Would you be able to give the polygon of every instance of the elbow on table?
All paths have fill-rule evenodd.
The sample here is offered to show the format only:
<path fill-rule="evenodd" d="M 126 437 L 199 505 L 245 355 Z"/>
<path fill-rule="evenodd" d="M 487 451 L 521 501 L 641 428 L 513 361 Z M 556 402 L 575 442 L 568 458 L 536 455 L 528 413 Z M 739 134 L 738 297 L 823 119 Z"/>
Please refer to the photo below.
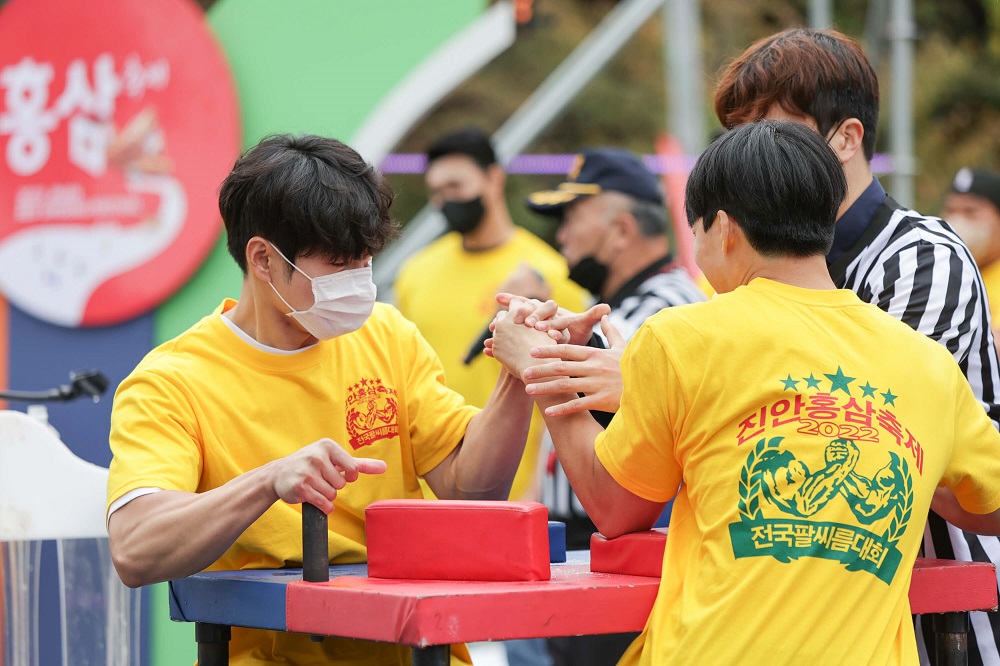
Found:
<path fill-rule="evenodd" d="M 632 533 L 646 531 L 652 529 L 655 519 L 651 521 L 638 516 L 624 515 L 611 512 L 604 512 L 605 515 L 591 516 L 594 523 L 600 533 L 609 540 Z"/>
<path fill-rule="evenodd" d="M 134 559 L 123 552 L 121 548 L 115 548 L 112 543 L 111 553 L 114 566 L 119 577 L 123 584 L 130 588 L 137 588 L 157 581 L 146 580 L 142 574 L 141 567 L 137 566 Z"/>
<path fill-rule="evenodd" d="M 110 538 L 111 559 L 117 573 L 123 584 L 130 588 L 136 588 L 165 581 L 167 578 L 158 575 L 151 563 L 149 554 L 140 552 L 134 544 L 128 543 L 128 538 L 124 544 L 121 539 Z"/>
<path fill-rule="evenodd" d="M 598 502 L 591 502 L 589 506 L 585 503 L 589 515 L 600 533 L 608 539 L 616 538 L 627 534 L 647 531 L 653 528 L 663 511 L 665 504 L 643 500 L 630 493 L 609 495 L 606 500 Z"/>
<path fill-rule="evenodd" d="M 608 539 L 612 539 L 640 530 L 630 530 L 621 525 L 603 524 L 598 524 L 595 520 L 595 525 L 602 536 Z"/>

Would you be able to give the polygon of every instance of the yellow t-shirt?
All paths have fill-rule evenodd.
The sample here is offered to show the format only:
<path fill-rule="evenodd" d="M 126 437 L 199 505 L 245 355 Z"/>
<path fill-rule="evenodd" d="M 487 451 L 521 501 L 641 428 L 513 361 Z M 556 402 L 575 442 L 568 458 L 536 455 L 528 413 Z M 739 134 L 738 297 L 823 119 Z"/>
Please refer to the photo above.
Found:
<path fill-rule="evenodd" d="M 953 489 L 965 509 L 983 514 L 1000 508 L 1000 438 L 948 350 L 845 290 L 815 291 L 757 279 L 731 293 L 716 295 L 710 302 L 671 308 L 651 317 L 630 342 L 622 360 L 624 388 L 620 411 L 595 444 L 600 461 L 621 485 L 651 502 L 675 498 L 659 593 L 644 631 L 623 658 L 621 664 L 914 664 L 918 661 L 908 601 L 909 582 L 933 491 L 940 483 Z"/>
<path fill-rule="evenodd" d="M 338 493 L 335 510 L 329 518 L 329 556 L 332 564 L 365 562 L 366 557 L 364 509 L 376 499 L 421 497 L 417 478 L 435 467 L 459 444 L 472 417 L 479 411 L 445 386 L 438 358 L 413 326 L 392 307 L 378 303 L 369 321 L 358 331 L 289 355 L 265 352 L 240 339 L 222 320 L 220 312 L 236 305 L 227 300 L 221 308 L 176 338 L 152 350 L 118 388 L 112 414 L 111 447 L 114 455 L 109 474 L 108 506 L 132 489 L 148 487 L 201 493 L 327 436 L 355 455 L 386 460 L 388 469 L 383 475 L 363 475 Z M 234 628 L 230 650 L 233 664 L 309 663 L 352 664 L 410 664 L 409 650 L 392 645 L 335 639 L 314 643 L 305 635 Z M 296 567 L 302 563 L 301 506 L 278 502 L 265 512 L 209 570 L 225 570 Z"/>
<path fill-rule="evenodd" d="M 991 318 L 994 328 L 1000 326 L 1000 261 L 996 261 L 985 268 L 981 268 L 981 272 L 989 303 Z"/>
<path fill-rule="evenodd" d="M 551 298 L 562 306 L 575 311 L 581 311 L 586 301 L 586 292 L 567 278 L 568 270 L 565 259 L 547 244 L 522 228 L 516 227 L 509 241 L 491 250 L 471 252 L 462 248 L 462 236 L 454 231 L 442 236 L 408 261 L 401 270 L 395 284 L 396 296 L 400 311 L 415 324 L 441 359 L 448 386 L 463 396 L 469 404 L 483 408 L 492 393 L 500 371 L 500 364 L 480 353 L 468 366 L 463 362 L 471 347 L 494 317 L 497 307 L 495 296 L 500 285 L 523 262 L 541 274 L 552 290 Z M 525 451 L 510 493 L 512 499 L 528 498 L 533 486 L 543 422 L 537 408 L 533 414 Z"/>

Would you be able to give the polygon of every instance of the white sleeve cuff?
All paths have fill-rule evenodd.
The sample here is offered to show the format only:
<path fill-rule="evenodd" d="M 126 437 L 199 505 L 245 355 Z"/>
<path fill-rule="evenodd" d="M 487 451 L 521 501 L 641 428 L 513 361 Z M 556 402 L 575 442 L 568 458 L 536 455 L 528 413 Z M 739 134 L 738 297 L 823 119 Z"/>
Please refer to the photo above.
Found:
<path fill-rule="evenodd" d="M 155 493 L 164 489 L 153 487 L 142 487 L 131 490 L 127 493 L 113 502 L 108 510 L 106 522 L 109 522 L 111 515 L 116 511 L 138 497 Z"/>

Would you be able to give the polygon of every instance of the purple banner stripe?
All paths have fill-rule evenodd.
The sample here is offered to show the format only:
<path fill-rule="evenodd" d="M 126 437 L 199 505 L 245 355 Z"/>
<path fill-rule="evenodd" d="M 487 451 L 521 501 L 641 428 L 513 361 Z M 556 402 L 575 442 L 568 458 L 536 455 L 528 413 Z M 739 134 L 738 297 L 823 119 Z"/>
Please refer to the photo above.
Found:
<path fill-rule="evenodd" d="M 572 166 L 576 154 L 521 154 L 512 158 L 506 169 L 509 174 L 529 175 L 562 175 L 568 173 Z M 422 174 L 426 167 L 426 156 L 421 153 L 401 153 L 387 155 L 382 162 L 380 168 L 384 173 L 397 174 Z M 695 155 L 665 157 L 657 155 L 643 155 L 642 158 L 647 167 L 655 174 L 687 173 L 692 169 L 697 159 Z M 892 172 L 892 157 L 887 154 L 875 154 L 871 162 L 874 173 L 883 174 Z"/>

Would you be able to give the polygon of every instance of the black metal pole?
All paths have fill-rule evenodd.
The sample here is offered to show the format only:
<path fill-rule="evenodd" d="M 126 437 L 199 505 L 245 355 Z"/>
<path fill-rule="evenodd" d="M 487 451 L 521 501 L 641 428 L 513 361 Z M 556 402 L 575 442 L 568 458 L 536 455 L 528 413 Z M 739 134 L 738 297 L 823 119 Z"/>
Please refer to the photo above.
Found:
<path fill-rule="evenodd" d="M 226 625 L 195 622 L 195 636 L 197 644 L 198 660 L 199 666 L 229 666 L 229 642 L 231 638 L 231 627 Z"/>
<path fill-rule="evenodd" d="M 412 651 L 412 662 L 413 666 L 449 666 L 450 662 L 450 645 L 440 645 L 438 646 L 431 646 L 424 648 L 414 648 Z"/>
<path fill-rule="evenodd" d="M 932 615 L 932 625 L 935 636 L 935 666 L 968 666 L 968 634 L 970 627 L 970 621 L 968 612 L 951 612 Z"/>
<path fill-rule="evenodd" d="M 302 510 L 303 574 L 303 580 L 309 582 L 325 582 L 329 580 L 328 523 L 328 517 L 320 509 L 309 503 L 302 503 Z"/>

